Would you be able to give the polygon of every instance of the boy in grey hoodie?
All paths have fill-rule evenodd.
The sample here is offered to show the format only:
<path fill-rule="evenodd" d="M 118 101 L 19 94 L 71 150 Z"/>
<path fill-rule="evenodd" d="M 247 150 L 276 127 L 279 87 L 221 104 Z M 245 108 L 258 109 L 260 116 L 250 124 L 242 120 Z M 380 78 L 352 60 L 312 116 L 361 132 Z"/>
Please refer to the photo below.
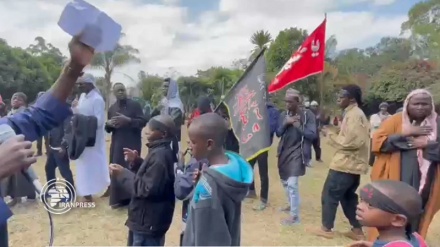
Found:
<path fill-rule="evenodd" d="M 190 202 L 187 223 L 182 242 L 183 246 L 240 246 L 241 224 L 241 203 L 245 197 L 253 180 L 253 172 L 248 162 L 236 153 L 224 151 L 223 145 L 228 131 L 226 122 L 217 113 L 207 113 L 194 120 L 189 128 L 189 136 L 193 157 L 197 160 L 207 159 L 210 166 L 198 174 L 199 178 L 194 190 L 193 196 Z"/>
<path fill-rule="evenodd" d="M 198 171 L 203 169 L 208 166 L 206 159 L 199 162 L 195 159 L 191 158 L 187 165 L 184 164 L 185 160 L 185 155 L 190 151 L 190 147 L 184 152 L 179 159 L 179 164 L 176 169 L 175 176 L 174 190 L 176 198 L 182 201 L 182 217 L 183 227 L 182 231 L 180 235 L 180 246 L 182 246 L 182 241 L 187 219 L 188 211 L 188 207 L 192 194 L 195 184 L 195 177 L 198 173 Z"/>

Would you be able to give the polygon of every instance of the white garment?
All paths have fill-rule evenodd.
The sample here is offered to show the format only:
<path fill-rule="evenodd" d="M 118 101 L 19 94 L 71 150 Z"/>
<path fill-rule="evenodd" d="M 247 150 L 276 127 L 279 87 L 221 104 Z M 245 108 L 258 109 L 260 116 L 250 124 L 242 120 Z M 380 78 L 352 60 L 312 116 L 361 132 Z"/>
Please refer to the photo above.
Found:
<path fill-rule="evenodd" d="M 372 138 L 375 131 L 380 128 L 381 123 L 387 119 L 390 115 L 383 115 L 379 113 L 377 113 L 372 115 L 371 114 L 370 121 L 371 130 L 370 137 Z"/>
<path fill-rule="evenodd" d="M 95 146 L 91 147 L 86 147 L 82 154 L 75 162 L 77 171 L 76 176 L 76 192 L 78 196 L 95 195 L 104 191 L 110 185 L 110 179 L 106 147 L 104 126 L 105 122 L 105 103 L 99 92 L 92 90 L 86 95 L 85 93 L 81 94 L 77 107 L 73 110 L 75 114 L 80 114 L 88 116 L 95 116 L 97 119 L 97 129 Z"/>

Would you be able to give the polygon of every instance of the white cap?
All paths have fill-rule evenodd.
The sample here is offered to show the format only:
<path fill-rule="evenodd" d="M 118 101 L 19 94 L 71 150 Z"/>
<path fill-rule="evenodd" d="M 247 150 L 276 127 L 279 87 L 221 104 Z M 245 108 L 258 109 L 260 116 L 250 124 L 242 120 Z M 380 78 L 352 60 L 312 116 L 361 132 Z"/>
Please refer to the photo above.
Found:
<path fill-rule="evenodd" d="M 312 101 L 310 105 L 313 106 L 318 106 L 319 105 L 316 101 Z"/>

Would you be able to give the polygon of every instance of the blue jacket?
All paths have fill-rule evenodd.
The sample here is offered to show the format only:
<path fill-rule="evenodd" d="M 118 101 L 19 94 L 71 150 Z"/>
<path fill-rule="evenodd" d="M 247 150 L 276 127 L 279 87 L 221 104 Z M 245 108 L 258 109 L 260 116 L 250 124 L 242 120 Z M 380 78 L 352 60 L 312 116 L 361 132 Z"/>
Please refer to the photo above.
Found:
<path fill-rule="evenodd" d="M 267 108 L 269 120 L 270 132 L 270 144 L 272 144 L 273 140 L 273 138 L 278 128 L 279 121 L 280 117 L 280 113 L 273 103 L 269 102 L 267 104 Z"/>
<path fill-rule="evenodd" d="M 36 102 L 35 105 L 28 108 L 24 111 L 8 117 L 4 117 L 0 119 L 0 124 L 6 124 L 12 127 L 16 134 L 20 134 L 24 135 L 26 140 L 30 141 L 34 141 L 43 136 L 51 129 L 61 124 L 66 118 L 72 114 L 70 107 L 67 103 L 59 101 L 58 99 L 54 98 L 52 94 L 48 92 L 39 97 Z M 7 220 L 12 214 L 2 198 L 0 198 L 0 227 L 7 223 Z"/>
<path fill-rule="evenodd" d="M 176 169 L 175 176 L 174 191 L 176 198 L 183 201 L 182 206 L 182 218 L 183 222 L 186 222 L 188 205 L 191 197 L 191 193 L 193 190 L 195 185 L 193 181 L 194 179 L 194 173 L 195 171 L 208 166 L 208 160 L 203 160 L 199 162 L 193 158 L 191 158 L 187 165 L 179 165 Z"/>

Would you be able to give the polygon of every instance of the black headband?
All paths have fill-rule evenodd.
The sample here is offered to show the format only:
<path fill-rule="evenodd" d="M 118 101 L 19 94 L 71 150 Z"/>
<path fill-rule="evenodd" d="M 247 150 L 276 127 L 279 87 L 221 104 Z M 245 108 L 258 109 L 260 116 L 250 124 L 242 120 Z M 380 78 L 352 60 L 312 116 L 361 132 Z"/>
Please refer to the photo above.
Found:
<path fill-rule="evenodd" d="M 404 215 L 410 220 L 423 212 L 410 212 L 405 209 L 399 205 L 390 198 L 371 185 L 369 184 L 360 190 L 360 198 L 367 203 L 371 205 L 371 206 L 392 214 L 399 214 Z"/>

